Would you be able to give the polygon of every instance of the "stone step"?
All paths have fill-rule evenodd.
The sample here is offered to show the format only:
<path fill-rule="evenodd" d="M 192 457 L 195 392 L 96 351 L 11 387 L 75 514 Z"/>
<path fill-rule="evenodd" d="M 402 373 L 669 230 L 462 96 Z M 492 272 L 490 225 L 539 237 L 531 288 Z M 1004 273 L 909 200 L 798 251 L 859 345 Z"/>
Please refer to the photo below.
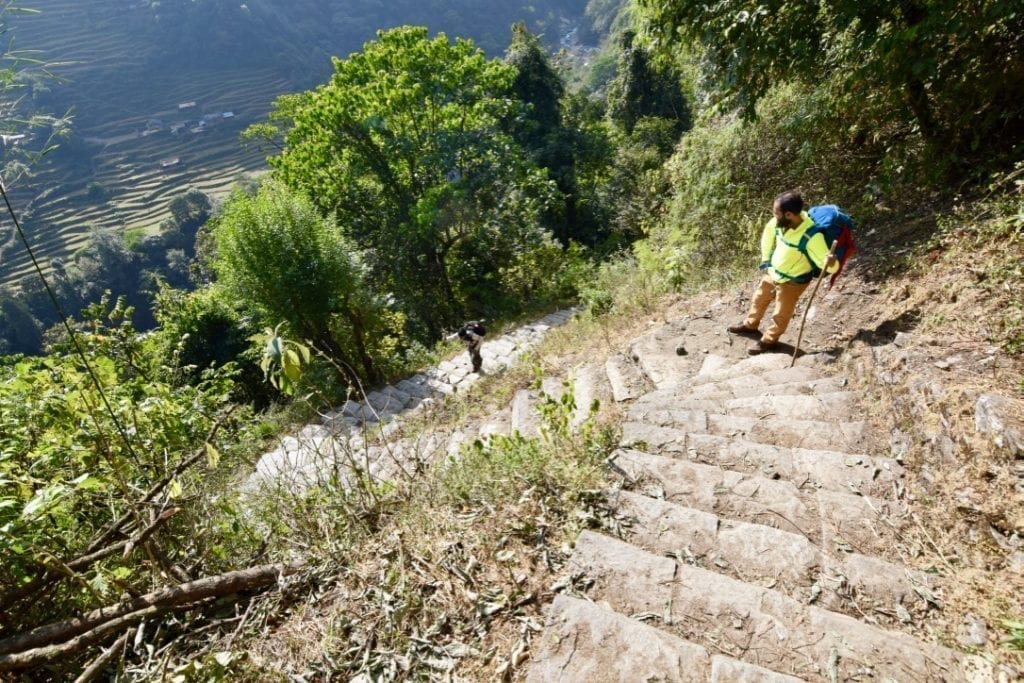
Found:
<path fill-rule="evenodd" d="M 442 394 L 446 396 L 449 396 L 455 393 L 455 389 L 451 384 L 444 380 L 436 377 L 429 377 L 426 382 L 426 385 L 436 394 Z"/>
<path fill-rule="evenodd" d="M 379 416 L 395 414 L 402 411 L 406 406 L 410 397 L 402 392 L 398 391 L 388 392 L 384 390 L 372 391 L 367 394 L 366 401 Z"/>
<path fill-rule="evenodd" d="M 693 375 L 700 368 L 700 356 L 685 348 L 681 341 L 680 330 L 676 329 L 673 324 L 669 323 L 660 328 L 645 334 L 631 341 L 629 347 L 629 357 L 633 359 L 649 381 L 659 388 L 673 386 L 683 378 Z"/>
<path fill-rule="evenodd" d="M 511 409 L 505 409 L 496 412 L 485 418 L 478 431 L 478 437 L 485 438 L 494 435 L 510 435 L 512 432 L 512 426 Z"/>
<path fill-rule="evenodd" d="M 568 309 L 564 309 L 550 313 L 540 320 L 539 323 L 551 327 L 557 327 L 562 325 L 569 321 L 576 313 L 576 308 L 570 308 Z"/>
<path fill-rule="evenodd" d="M 811 354 L 800 358 L 795 366 L 792 366 L 792 358 L 789 354 L 777 353 L 767 353 L 756 356 L 748 357 L 737 361 L 712 354 L 706 356 L 697 374 L 698 378 L 717 380 L 732 377 L 759 375 L 774 371 L 792 369 L 796 367 L 811 368 L 818 368 L 830 362 L 831 358 L 822 354 Z"/>
<path fill-rule="evenodd" d="M 426 382 L 427 378 L 423 375 L 417 375 L 400 381 L 395 386 L 400 390 L 409 395 L 422 400 L 435 394 Z"/>
<path fill-rule="evenodd" d="M 632 545 L 585 530 L 580 536 L 566 569 L 574 575 L 584 576 L 592 583 L 587 595 L 596 601 L 606 601 L 617 613 L 646 618 L 648 624 L 670 634 L 739 660 L 752 662 L 780 673 L 810 680 L 831 680 L 962 681 L 974 679 L 974 667 L 985 667 L 981 660 L 892 631 L 886 630 L 819 607 L 804 604 L 774 591 L 640 550 Z"/>
<path fill-rule="evenodd" d="M 664 391 L 667 397 L 674 396 L 685 398 L 720 399 L 739 398 L 769 394 L 776 395 L 813 395 L 837 392 L 846 389 L 849 383 L 844 377 L 828 377 L 803 381 L 794 381 L 771 385 L 752 385 L 746 377 L 728 379 L 717 382 L 692 386 L 685 385 Z"/>
<path fill-rule="evenodd" d="M 645 404 L 631 405 L 627 411 L 627 420 L 674 428 L 691 432 L 733 437 L 755 442 L 782 446 L 815 449 L 826 447 L 832 450 L 856 453 L 870 450 L 866 424 L 861 421 L 829 421 L 779 418 L 768 416 L 763 418 L 742 416 L 693 410 L 676 410 L 670 402 L 657 407 Z"/>
<path fill-rule="evenodd" d="M 504 338 L 500 338 L 493 340 L 489 340 L 485 337 L 483 345 L 481 347 L 481 355 L 487 358 L 493 359 L 499 357 L 507 356 L 511 354 L 519 348 L 519 344 L 511 339 Z M 468 353 L 462 353 L 459 357 L 463 359 L 465 363 L 469 363 Z"/>
<path fill-rule="evenodd" d="M 579 427 L 590 415 L 591 408 L 596 402 L 598 406 L 609 404 L 612 397 L 612 391 L 605 368 L 598 364 L 592 363 L 577 369 L 571 374 L 571 383 L 576 407 L 571 422 L 574 429 Z"/>
<path fill-rule="evenodd" d="M 706 376 L 694 376 L 685 381 L 685 386 L 696 387 L 708 385 L 721 386 L 732 386 L 738 382 L 748 387 L 763 389 L 784 384 L 815 381 L 827 378 L 817 366 L 797 366 L 792 368 L 787 368 L 767 371 L 760 374 L 750 374 L 725 372 L 723 376 L 710 375 Z"/>
<path fill-rule="evenodd" d="M 591 683 L 632 683 L 636 681 L 682 682 L 707 681 L 718 683 L 795 683 L 798 679 L 782 675 L 749 663 L 720 655 L 713 655 L 705 648 L 590 602 L 565 595 L 557 595 L 548 610 L 545 630 L 535 642 L 535 649 L 526 679 L 528 683 L 584 682 Z"/>
<path fill-rule="evenodd" d="M 790 481 L 774 480 L 706 465 L 663 457 L 633 450 L 618 449 L 610 459 L 616 469 L 641 493 L 730 519 L 764 525 L 802 534 L 817 545 L 867 555 L 875 555 L 896 561 L 895 550 L 901 545 L 896 531 L 903 527 L 905 510 L 896 503 L 824 490 L 803 490 Z"/>
<path fill-rule="evenodd" d="M 629 358 L 618 353 L 608 358 L 606 362 L 606 372 L 611 388 L 613 398 L 617 403 L 638 398 L 648 391 L 647 381 L 638 366 Z"/>
<path fill-rule="evenodd" d="M 903 468 L 894 459 L 826 450 L 795 448 L 763 444 L 736 438 L 688 432 L 684 430 L 636 422 L 623 423 L 620 445 L 652 453 L 719 466 L 726 469 L 754 474 L 771 479 L 782 479 L 795 483 L 801 490 L 810 487 L 857 493 L 883 499 L 895 499 L 902 490 Z"/>
<path fill-rule="evenodd" d="M 392 398 L 401 409 L 409 408 L 417 404 L 420 398 L 404 391 L 395 385 L 390 385 L 383 388 L 380 392 Z"/>
<path fill-rule="evenodd" d="M 727 383 L 731 380 L 737 379 L 744 380 L 748 386 L 767 386 L 793 382 L 801 382 L 822 379 L 827 376 L 823 371 L 820 363 L 800 364 L 791 368 L 775 360 L 770 363 L 762 361 L 752 366 L 748 364 L 759 359 L 779 358 L 774 354 L 757 356 L 735 363 L 728 361 L 728 365 L 680 380 L 678 386 L 688 386 L 693 387 L 709 384 Z"/>
<path fill-rule="evenodd" d="M 524 389 L 516 392 L 511 403 L 511 417 L 510 428 L 512 433 L 517 432 L 523 436 L 529 438 L 538 436 L 540 432 L 540 417 L 536 408 L 539 398 L 536 392 Z"/>
<path fill-rule="evenodd" d="M 407 479 L 446 457 L 452 439 L 464 439 L 465 435 L 459 432 L 452 433 L 440 430 L 422 432 L 417 435 L 357 448 L 352 450 L 351 457 L 361 467 L 366 467 L 365 463 L 369 463 L 368 471 L 373 482 L 378 483 Z"/>
<path fill-rule="evenodd" d="M 657 409 L 670 406 L 673 411 L 690 410 L 750 417 L 771 417 L 789 419 L 836 421 L 845 421 L 859 413 L 856 394 L 849 392 L 838 392 L 809 395 L 780 395 L 772 394 L 735 398 L 698 398 L 680 397 L 668 398 L 656 390 L 640 398 L 631 405 L 630 413 L 650 408 Z"/>
<path fill-rule="evenodd" d="M 627 491 L 618 491 L 608 495 L 623 523 L 629 542 L 655 554 L 672 556 L 679 560 L 753 584 L 776 590 L 800 602 L 819 606 L 901 630 L 909 630 L 902 623 L 922 624 L 932 606 L 914 587 L 926 588 L 931 597 L 939 594 L 940 582 L 936 577 L 876 558 L 819 547 L 805 536 L 764 525 L 726 519 L 713 514 Z"/>
<path fill-rule="evenodd" d="M 361 425 L 361 421 L 354 417 L 346 415 L 341 411 L 331 411 L 320 415 L 321 424 L 334 433 L 341 434 L 346 433 L 357 428 Z"/>

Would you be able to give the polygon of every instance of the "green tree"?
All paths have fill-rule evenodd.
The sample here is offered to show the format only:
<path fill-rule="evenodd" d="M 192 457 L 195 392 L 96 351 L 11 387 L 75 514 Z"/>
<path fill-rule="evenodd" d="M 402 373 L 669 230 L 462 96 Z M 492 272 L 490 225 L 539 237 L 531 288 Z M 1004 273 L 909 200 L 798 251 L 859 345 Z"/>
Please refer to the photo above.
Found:
<path fill-rule="evenodd" d="M 215 286 L 189 292 L 165 286 L 159 289 L 154 302 L 154 313 L 158 326 L 147 339 L 147 348 L 154 364 L 171 372 L 165 374 L 165 380 L 198 385 L 212 368 L 219 369 L 231 364 L 239 368 L 234 380 L 234 399 L 260 407 L 266 406 L 274 396 L 256 362 L 257 352 L 250 338 L 260 332 L 264 323 L 252 310 L 247 310 L 230 298 L 224 288 Z"/>
<path fill-rule="evenodd" d="M 561 128 L 561 99 L 566 91 L 563 82 L 552 66 L 538 38 L 527 30 L 523 21 L 512 26 L 512 38 L 505 55 L 505 62 L 517 70 L 512 85 L 512 92 L 523 102 L 529 104 L 529 109 L 523 117 L 517 132 L 517 138 L 527 149 L 538 150 L 543 148 L 548 144 L 548 138 Z"/>
<path fill-rule="evenodd" d="M 1024 14 L 1015 0 L 856 0 L 825 2 L 759 2 L 737 0 L 709 3 L 692 0 L 639 0 L 640 12 L 655 47 L 666 57 L 693 41 L 702 47 L 707 87 L 720 105 L 736 106 L 752 116 L 756 102 L 779 83 L 789 80 L 831 85 L 839 111 L 873 113 L 876 119 L 868 123 L 877 131 L 880 119 L 911 122 L 933 149 L 964 152 L 973 149 L 1001 149 L 1000 156 L 1012 155 L 1024 138 L 1024 103 L 1019 96 L 1024 87 Z"/>
<path fill-rule="evenodd" d="M 676 137 L 691 127 L 691 116 L 689 106 L 681 88 L 680 79 L 669 62 L 659 66 L 655 65 L 647 48 L 636 43 L 634 31 L 626 31 L 619 38 L 619 53 L 616 76 L 609 85 L 608 100 L 608 115 L 615 124 L 628 135 L 632 133 L 638 122 L 645 117 L 656 117 L 672 121 Z"/>
<path fill-rule="evenodd" d="M 331 83 L 303 95 L 278 101 L 275 121 L 286 128 L 284 152 L 269 161 L 286 183 L 312 197 L 366 251 L 378 289 L 393 293 L 419 330 L 434 338 L 461 318 L 467 305 L 464 294 L 479 285 L 479 275 L 464 262 L 464 254 L 491 249 L 482 230 L 509 209 L 509 199 L 522 200 L 529 206 L 550 201 L 550 188 L 535 174 L 502 123 L 523 113 L 510 90 L 517 71 L 497 60 L 489 60 L 468 40 L 449 41 L 443 34 L 431 39 L 425 28 L 404 27 L 378 33 L 378 39 L 344 60 L 336 59 Z M 505 225 L 503 230 L 531 230 L 533 226 Z"/>
<path fill-rule="evenodd" d="M 198 189 L 191 189 L 173 198 L 168 206 L 174 220 L 180 228 L 195 223 L 201 223 L 208 218 L 212 206 L 209 197 Z"/>
<path fill-rule="evenodd" d="M 104 290 L 109 290 L 118 295 L 130 295 L 135 303 L 143 303 L 137 300 L 140 271 L 139 256 L 128 248 L 122 235 L 109 230 L 93 229 L 86 247 L 75 256 L 78 283 L 83 298 L 87 301 L 97 301 Z"/>
<path fill-rule="evenodd" d="M 307 340 L 338 363 L 343 380 L 351 382 L 358 378 L 372 382 L 381 376 L 373 353 L 391 333 L 388 327 L 391 322 L 381 302 L 370 293 L 364 281 L 363 269 L 351 244 L 345 240 L 332 221 L 323 218 L 308 199 L 275 180 L 268 179 L 254 197 L 237 192 L 227 202 L 214 227 L 216 254 L 214 266 L 219 281 L 233 298 L 264 311 L 267 319 L 287 322 L 293 334 Z"/>
<path fill-rule="evenodd" d="M 83 357 L 62 348 L 43 358 L 0 359 L 0 558 L 0 637 L 25 632 L 44 623 L 75 616 L 119 599 L 126 593 L 139 594 L 166 583 L 166 572 L 181 580 L 182 572 L 213 573 L 244 561 L 227 550 L 231 545 L 230 502 L 210 507 L 204 501 L 240 463 L 228 452 L 237 426 L 252 420 L 248 410 L 227 405 L 232 385 L 226 373 L 210 373 L 195 386 L 171 387 L 160 373 L 147 374 L 140 359 L 140 337 L 126 321 L 121 303 L 107 313 L 105 304 L 91 308 L 88 322 L 78 327 L 78 341 L 93 373 L 85 371 Z M 142 544 L 128 543 L 116 552 L 95 553 L 118 539 L 127 540 L 165 511 L 173 516 Z M 49 673 L 66 679 L 82 662 L 62 668 L 56 663 Z M 215 473 L 223 451 L 222 474 Z M 226 417 L 233 410 L 239 424 Z M 75 655 L 65 655 L 65 662 L 75 662 Z M 238 531 L 245 520 L 234 519 Z"/>
<path fill-rule="evenodd" d="M 572 239 L 588 241 L 589 235 L 581 234 L 577 206 L 577 184 L 573 144 L 573 132 L 563 126 L 561 107 L 565 92 L 564 82 L 552 66 L 538 38 L 529 32 L 524 23 L 520 22 L 512 26 L 512 39 L 505 56 L 505 62 L 517 70 L 511 89 L 519 100 L 529 106 L 526 113 L 518 119 L 513 135 L 530 155 L 537 166 L 547 169 L 550 177 L 556 182 L 562 201 L 550 209 L 546 221 L 564 246 Z"/>
<path fill-rule="evenodd" d="M 35 354 L 40 352 L 42 348 L 42 330 L 39 321 L 35 318 L 27 305 L 20 299 L 0 292 L 0 356 L 8 354 Z"/>

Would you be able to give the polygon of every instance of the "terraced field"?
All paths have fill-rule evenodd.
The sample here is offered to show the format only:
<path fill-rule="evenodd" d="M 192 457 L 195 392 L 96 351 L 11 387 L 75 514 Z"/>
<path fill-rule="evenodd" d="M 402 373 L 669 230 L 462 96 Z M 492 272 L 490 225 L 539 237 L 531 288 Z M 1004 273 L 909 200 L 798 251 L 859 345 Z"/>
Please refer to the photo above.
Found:
<path fill-rule="evenodd" d="M 264 152 L 242 148 L 237 135 L 249 124 L 264 119 L 275 96 L 296 88 L 283 69 L 242 67 L 219 63 L 202 72 L 176 73 L 171 70 L 154 75 L 154 69 L 131 64 L 138 40 L 118 29 L 119 15 L 72 0 L 39 0 L 33 3 L 44 14 L 21 21 L 17 28 L 20 43 L 45 46 L 45 53 L 70 62 L 58 70 L 67 83 L 54 85 L 49 99 L 59 100 L 63 92 L 75 94 L 75 101 L 50 108 L 58 112 L 73 104 L 75 140 L 46 158 L 28 179 L 22 179 L 10 188 L 15 207 L 21 214 L 37 255 L 44 264 L 54 257 L 68 258 L 86 243 L 91 228 L 124 230 L 138 227 L 153 233 L 169 215 L 169 199 L 194 187 L 216 198 L 226 195 L 239 176 L 265 169 Z M 14 282 L 30 270 L 29 256 L 14 237 L 12 225 L 6 221 L 0 225 L 0 285 Z M 87 192 L 97 182 L 103 192 Z M 178 108 L 192 101 L 194 106 Z"/>
<path fill-rule="evenodd" d="M 375 27 L 401 24 L 403 19 L 454 35 L 475 35 L 498 53 L 516 16 L 571 25 L 570 14 L 583 11 L 584 0 L 559 0 L 541 12 L 521 0 L 495 7 L 494 17 L 466 22 L 458 0 L 406 1 L 386 8 L 371 0 L 336 3 L 329 0 L 253 0 L 246 4 L 220 3 L 193 4 L 188 0 L 22 0 L 40 14 L 18 17 L 12 23 L 19 47 L 39 50 L 41 59 L 61 63 L 54 71 L 63 82 L 42 81 L 34 85 L 34 102 L 41 110 L 60 114 L 72 108 L 74 136 L 34 169 L 31 177 L 8 185 L 41 262 L 57 257 L 68 259 L 87 242 L 91 228 L 155 230 L 169 215 L 168 200 L 192 187 L 218 198 L 227 193 L 238 176 L 265 168 L 264 154 L 256 149 L 242 149 L 237 134 L 253 122 L 264 120 L 277 94 L 308 89 L 327 80 L 332 70 L 327 54 L 348 54 L 373 37 Z M 29 258 L 8 221 L 0 221 L 0 287 L 29 273 Z"/>

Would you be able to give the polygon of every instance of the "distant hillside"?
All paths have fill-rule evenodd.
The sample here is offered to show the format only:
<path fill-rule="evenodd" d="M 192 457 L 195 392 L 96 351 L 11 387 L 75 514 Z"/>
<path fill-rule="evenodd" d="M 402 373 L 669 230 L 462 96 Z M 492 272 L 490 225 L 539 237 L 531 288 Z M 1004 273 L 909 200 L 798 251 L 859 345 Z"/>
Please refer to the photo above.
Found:
<path fill-rule="evenodd" d="M 522 19 L 552 47 L 573 28 L 590 29 L 585 0 L 554 0 L 540 9 L 522 0 L 498 2 L 459 0 L 351 0 L 343 4 L 326 0 L 251 0 L 243 4 L 218 0 L 89 0 L 26 0 L 24 4 L 42 13 L 18 18 L 13 32 L 21 49 L 39 49 L 46 60 L 69 63 L 57 70 L 64 82 L 35 82 L 31 96 L 38 107 L 59 113 L 73 108 L 73 134 L 47 162 L 13 187 L 17 206 L 44 262 L 54 257 L 67 258 L 85 244 L 89 226 L 116 229 L 141 228 L 153 232 L 168 215 L 167 205 L 173 196 L 192 186 L 216 197 L 226 192 L 237 177 L 264 168 L 262 151 L 240 147 L 238 132 L 266 115 L 274 98 L 281 93 L 306 89 L 326 80 L 331 73 L 330 56 L 355 52 L 380 29 L 401 24 L 426 25 L 433 32 L 472 38 L 491 55 L 500 55 L 509 40 L 511 23 Z M 0 284 L 14 282 L 28 271 L 28 258 L 6 224 L 0 227 Z"/>

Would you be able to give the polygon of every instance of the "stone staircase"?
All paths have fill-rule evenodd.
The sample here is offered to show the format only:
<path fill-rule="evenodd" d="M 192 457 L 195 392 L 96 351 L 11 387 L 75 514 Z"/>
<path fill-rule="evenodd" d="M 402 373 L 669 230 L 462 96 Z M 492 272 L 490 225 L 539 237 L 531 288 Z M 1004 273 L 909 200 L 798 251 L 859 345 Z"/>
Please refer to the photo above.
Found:
<path fill-rule="evenodd" d="M 615 405 L 622 416 L 622 441 L 607 463 L 619 483 L 605 493 L 613 518 L 604 532 L 583 531 L 556 586 L 563 586 L 547 609 L 547 626 L 534 639 L 526 680 L 537 683 L 552 681 L 996 681 L 991 665 L 982 659 L 937 644 L 932 629 L 942 614 L 943 576 L 911 567 L 915 550 L 902 536 L 911 520 L 904 502 L 904 468 L 894 459 L 880 455 L 858 397 L 826 355 L 804 355 L 794 368 L 782 353 L 751 357 L 724 332 L 725 321 L 706 315 L 667 322 L 623 346 L 625 351 L 575 367 L 564 380 L 548 377 L 539 391 L 519 390 L 508 406 L 474 423 L 431 425 L 410 437 L 398 431 L 403 421 L 475 381 L 464 353 L 430 371 L 369 394 L 364 401 L 334 411 L 263 457 L 252 480 L 298 489 L 333 472 L 344 478 L 356 466 L 378 481 L 411 476 L 468 440 L 495 434 L 538 434 L 541 393 L 556 397 L 572 385 L 576 406 L 573 424 L 582 423 L 593 400 Z M 572 315 L 566 311 L 484 345 L 485 372 L 499 370 Z"/>
<path fill-rule="evenodd" d="M 374 389 L 321 416 L 320 423 L 307 425 L 297 433 L 283 437 L 276 448 L 262 455 L 253 472 L 242 487 L 243 492 L 254 492 L 267 487 L 298 493 L 333 476 L 344 483 L 358 471 L 376 482 L 395 480 L 413 475 L 430 462 L 445 454 L 454 453 L 465 440 L 490 433 L 508 433 L 515 429 L 525 434 L 534 431 L 537 420 L 531 409 L 532 396 L 517 397 L 519 403 L 490 417 L 480 428 L 469 430 L 444 424 L 429 425 L 413 436 L 401 436 L 402 425 L 410 419 L 420 417 L 429 418 L 430 411 L 447 397 L 466 390 L 482 376 L 473 372 L 467 353 L 462 352 L 432 368 L 391 385 Z M 503 335 L 487 336 L 481 350 L 484 375 L 498 373 L 517 362 L 521 355 L 540 344 L 548 332 L 566 323 L 576 313 L 572 308 L 555 312 Z"/>
<path fill-rule="evenodd" d="M 579 536 L 558 586 L 565 586 L 548 608 L 546 628 L 534 639 L 528 682 L 557 681 L 994 681 L 991 666 L 981 659 L 937 644 L 929 629 L 942 607 L 943 577 L 908 567 L 912 553 L 902 539 L 910 517 L 903 501 L 903 467 L 893 459 L 878 455 L 857 396 L 824 356 L 805 356 L 791 369 L 789 356 L 769 354 L 748 358 L 723 335 L 715 353 L 693 353 L 680 343 L 693 329 L 725 325 L 709 318 L 671 322 L 628 344 L 628 351 L 605 362 L 607 391 L 624 411 L 621 445 L 608 462 L 622 483 L 606 493 L 615 521 L 606 532 L 585 531 Z"/>

